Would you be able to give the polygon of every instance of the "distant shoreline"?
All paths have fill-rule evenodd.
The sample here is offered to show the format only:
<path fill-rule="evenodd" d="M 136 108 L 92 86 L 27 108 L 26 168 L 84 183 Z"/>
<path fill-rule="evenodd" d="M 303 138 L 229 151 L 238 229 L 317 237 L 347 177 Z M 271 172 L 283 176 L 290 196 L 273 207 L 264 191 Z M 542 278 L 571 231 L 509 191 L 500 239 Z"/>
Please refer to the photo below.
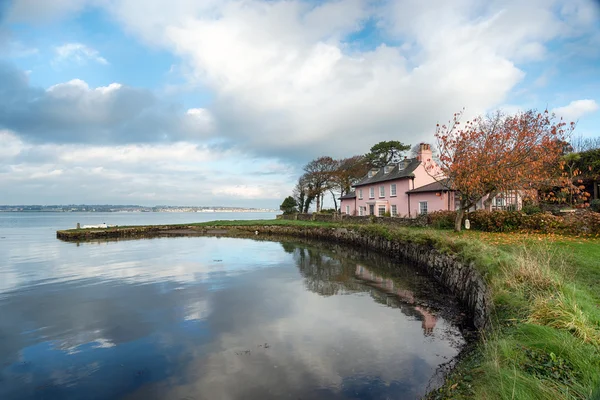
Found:
<path fill-rule="evenodd" d="M 102 210 L 98 211 L 88 210 L 69 210 L 65 211 L 57 210 L 0 210 L 0 213 L 175 213 L 179 212 L 211 214 L 216 213 L 275 213 L 280 211 L 274 210 L 238 209 L 228 210 L 230 209 L 221 210 L 203 211 L 199 210 L 195 211 L 191 210 L 175 209 L 172 210 L 159 210 L 155 211 L 151 210 L 147 211 L 137 210 L 133 211 L 119 210 Z"/>

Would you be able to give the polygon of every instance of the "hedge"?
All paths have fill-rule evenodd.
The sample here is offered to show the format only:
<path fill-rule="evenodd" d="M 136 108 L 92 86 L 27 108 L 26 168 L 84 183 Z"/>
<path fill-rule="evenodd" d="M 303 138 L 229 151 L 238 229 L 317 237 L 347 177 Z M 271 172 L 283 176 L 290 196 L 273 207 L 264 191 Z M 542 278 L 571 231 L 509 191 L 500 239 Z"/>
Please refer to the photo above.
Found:
<path fill-rule="evenodd" d="M 517 211 L 490 211 L 479 210 L 467 213 L 472 229 L 491 232 L 534 231 L 544 233 L 554 233 L 600 235 L 600 213 L 592 211 L 580 211 L 563 216 L 559 216 L 548 213 L 539 213 L 530 215 Z M 456 211 L 439 211 L 428 214 L 428 224 L 436 228 L 453 228 L 456 216 Z"/>

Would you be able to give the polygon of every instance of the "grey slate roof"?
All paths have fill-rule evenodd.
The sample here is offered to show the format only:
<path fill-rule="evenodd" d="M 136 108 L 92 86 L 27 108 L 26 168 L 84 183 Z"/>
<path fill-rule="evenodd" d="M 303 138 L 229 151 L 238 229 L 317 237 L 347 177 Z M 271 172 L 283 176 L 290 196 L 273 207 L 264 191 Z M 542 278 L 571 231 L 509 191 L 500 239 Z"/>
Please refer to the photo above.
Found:
<path fill-rule="evenodd" d="M 400 161 L 399 165 L 398 164 L 388 173 L 384 175 L 384 168 L 381 168 L 378 173 L 373 176 L 369 178 L 368 174 L 362 179 L 352 186 L 356 187 L 393 180 L 405 178 L 409 178 L 414 177 L 413 171 L 420 165 L 420 161 L 415 158 L 412 159 L 408 159 L 409 163 L 405 168 L 400 169 L 399 166 L 404 164 L 404 161 Z"/>
<path fill-rule="evenodd" d="M 352 191 L 342 196 L 338 199 L 351 199 L 356 198 L 356 195 L 355 191 Z"/>
<path fill-rule="evenodd" d="M 431 192 L 447 191 L 449 190 L 445 185 L 447 184 L 447 180 L 444 180 L 443 183 L 437 182 L 437 181 L 430 184 L 426 185 L 407 191 L 406 193 L 410 193 Z"/>

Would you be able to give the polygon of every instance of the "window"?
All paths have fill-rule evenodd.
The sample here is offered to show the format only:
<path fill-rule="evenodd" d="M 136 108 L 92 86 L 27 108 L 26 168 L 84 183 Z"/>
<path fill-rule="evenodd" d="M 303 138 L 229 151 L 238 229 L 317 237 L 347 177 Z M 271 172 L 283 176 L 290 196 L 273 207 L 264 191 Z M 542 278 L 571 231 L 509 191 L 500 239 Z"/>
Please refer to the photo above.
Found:
<path fill-rule="evenodd" d="M 382 186 L 380 186 L 379 191 L 379 197 L 382 198 L 380 197 L 385 197 L 385 188 L 382 184 Z"/>
<path fill-rule="evenodd" d="M 369 207 L 369 215 L 375 215 L 375 206 L 374 204 L 370 204 Z"/>
<path fill-rule="evenodd" d="M 359 208 L 359 216 L 364 216 L 364 213 L 365 207 L 361 206 Z"/>
<path fill-rule="evenodd" d="M 358 199 L 362 200 L 363 198 L 363 191 L 364 190 L 360 189 L 358 191 Z"/>
<path fill-rule="evenodd" d="M 381 204 L 378 208 L 378 215 L 379 217 L 383 217 L 385 214 L 385 206 L 381 206 Z"/>
<path fill-rule="evenodd" d="M 423 202 L 419 202 L 419 210 L 421 215 L 427 214 L 428 210 L 428 205 L 427 201 L 421 201 Z"/>
<path fill-rule="evenodd" d="M 370 190 L 369 194 L 369 198 L 372 199 L 376 196 L 374 196 L 374 191 L 375 191 L 374 187 L 371 187 Z"/>
<path fill-rule="evenodd" d="M 350 206 L 348 205 L 346 205 L 346 214 L 349 215 L 350 215 Z"/>
<path fill-rule="evenodd" d="M 396 197 L 396 184 L 391 184 L 390 187 L 390 196 L 394 197 L 395 195 Z"/>
<path fill-rule="evenodd" d="M 396 217 L 397 215 L 397 206 L 395 205 L 391 205 L 391 215 L 392 217 Z"/>

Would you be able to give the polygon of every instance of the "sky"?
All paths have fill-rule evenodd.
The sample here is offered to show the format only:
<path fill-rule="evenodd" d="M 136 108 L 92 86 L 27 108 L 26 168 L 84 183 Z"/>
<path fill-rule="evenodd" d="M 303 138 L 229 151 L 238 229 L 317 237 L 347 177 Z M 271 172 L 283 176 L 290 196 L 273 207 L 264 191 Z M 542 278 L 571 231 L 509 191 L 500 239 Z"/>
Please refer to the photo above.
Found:
<path fill-rule="evenodd" d="M 333 1 L 291 0 L 0 0 L 0 204 L 67 204 L 214 205 L 277 208 L 292 189 L 305 163 L 319 156 L 345 157 L 366 153 L 373 144 L 383 140 L 398 140 L 410 144 L 433 142 L 436 123 L 448 121 L 455 112 L 465 109 L 465 118 L 500 109 L 510 112 L 532 108 L 547 109 L 577 124 L 576 136 L 594 137 L 600 136 L 600 4 L 593 0 L 455 0 L 337 0 Z"/>

